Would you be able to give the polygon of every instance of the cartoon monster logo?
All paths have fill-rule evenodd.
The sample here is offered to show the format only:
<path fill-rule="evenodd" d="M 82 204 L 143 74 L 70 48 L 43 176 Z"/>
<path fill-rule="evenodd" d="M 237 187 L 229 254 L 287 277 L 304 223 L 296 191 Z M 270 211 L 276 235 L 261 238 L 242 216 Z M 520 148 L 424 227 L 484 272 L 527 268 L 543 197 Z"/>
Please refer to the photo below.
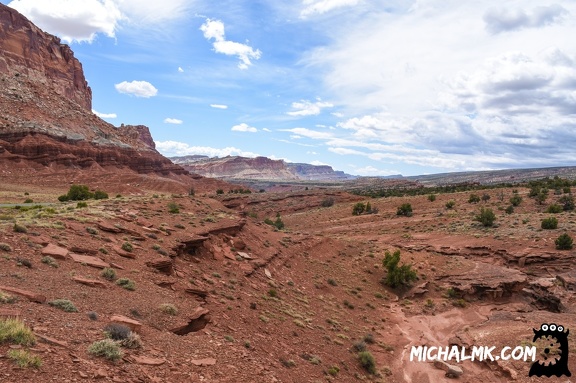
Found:
<path fill-rule="evenodd" d="M 553 324 L 542 324 L 539 330 L 533 329 L 535 335 L 533 339 L 537 346 L 538 358 L 532 365 L 529 372 L 529 376 L 544 376 L 549 377 L 553 376 L 561 377 L 562 375 L 571 376 L 568 366 L 568 351 L 569 353 L 568 341 L 569 329 L 564 332 L 565 328 L 561 325 Z"/>

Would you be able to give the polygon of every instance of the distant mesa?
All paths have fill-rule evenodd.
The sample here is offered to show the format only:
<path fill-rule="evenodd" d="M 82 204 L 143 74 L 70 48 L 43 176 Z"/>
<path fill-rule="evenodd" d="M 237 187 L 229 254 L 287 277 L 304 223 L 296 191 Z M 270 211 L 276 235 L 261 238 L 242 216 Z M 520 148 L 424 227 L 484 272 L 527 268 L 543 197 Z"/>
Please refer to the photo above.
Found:
<path fill-rule="evenodd" d="M 327 165 L 315 165 L 303 163 L 288 163 L 282 160 L 275 160 L 265 157 L 260 157 L 250 158 L 238 156 L 229 156 L 221 158 L 198 155 L 189 155 L 191 156 L 173 157 L 170 158 L 174 163 L 180 165 L 184 168 L 192 173 L 198 174 L 206 177 L 217 178 L 229 180 L 255 180 L 278 181 L 342 181 L 355 179 L 356 177 L 345 173 L 341 171 L 334 171 L 333 168 Z"/>

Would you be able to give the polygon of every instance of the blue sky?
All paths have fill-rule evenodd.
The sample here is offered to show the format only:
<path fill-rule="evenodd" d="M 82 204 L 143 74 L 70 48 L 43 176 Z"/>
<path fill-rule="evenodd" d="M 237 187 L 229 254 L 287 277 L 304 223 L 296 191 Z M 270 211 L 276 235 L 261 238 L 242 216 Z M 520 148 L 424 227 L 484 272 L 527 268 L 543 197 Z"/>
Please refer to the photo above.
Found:
<path fill-rule="evenodd" d="M 547 1 L 375 0 L 81 0 L 0 0 L 20 11 L 40 27 L 69 43 L 82 64 L 93 93 L 93 110 L 112 124 L 141 124 L 149 126 L 159 151 L 167 156 L 191 154 L 263 156 L 290 161 L 330 165 L 339 170 L 358 175 L 421 174 L 471 170 L 576 165 L 576 3 L 572 0 Z"/>

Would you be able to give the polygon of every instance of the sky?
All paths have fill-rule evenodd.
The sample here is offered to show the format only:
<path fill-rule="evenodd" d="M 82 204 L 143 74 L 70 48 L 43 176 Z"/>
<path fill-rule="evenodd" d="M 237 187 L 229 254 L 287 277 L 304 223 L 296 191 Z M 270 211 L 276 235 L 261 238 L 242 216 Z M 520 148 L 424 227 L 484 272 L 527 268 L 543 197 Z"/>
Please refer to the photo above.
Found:
<path fill-rule="evenodd" d="M 0 0 L 21 12 L 42 29 L 57 36 L 70 45 L 80 61 L 93 92 L 93 112 L 114 125 L 141 124 L 149 127 L 159 152 L 167 156 L 197 154 L 222 157 L 227 155 L 262 156 L 294 162 L 331 165 L 335 169 L 362 176 L 413 175 L 462 171 L 576 165 L 576 0 L 511 0 L 239 0 Z"/>

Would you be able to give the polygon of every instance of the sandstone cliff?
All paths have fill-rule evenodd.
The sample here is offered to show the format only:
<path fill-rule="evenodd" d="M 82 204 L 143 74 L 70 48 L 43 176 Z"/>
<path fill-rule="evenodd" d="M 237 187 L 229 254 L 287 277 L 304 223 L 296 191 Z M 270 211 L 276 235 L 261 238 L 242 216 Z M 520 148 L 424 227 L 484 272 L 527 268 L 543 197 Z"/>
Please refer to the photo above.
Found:
<path fill-rule="evenodd" d="M 40 170 L 53 171 L 65 169 L 88 169 L 100 170 L 110 167 L 142 174 L 185 175 L 186 171 L 158 153 L 148 128 L 144 126 L 124 126 L 117 128 L 94 115 L 91 110 L 92 94 L 84 76 L 81 63 L 75 58 L 71 49 L 56 37 L 44 32 L 12 8 L 0 3 L 0 162 L 9 163 L 25 163 Z"/>
<path fill-rule="evenodd" d="M 319 166 L 315 165 L 300 163 L 287 163 L 281 160 L 274 160 L 264 157 L 249 158 L 237 156 L 229 156 L 222 158 L 211 158 L 204 156 L 186 156 L 182 157 L 172 157 L 171 159 L 175 164 L 179 164 L 192 173 L 199 174 L 208 177 L 225 179 L 230 180 L 264 180 L 287 181 L 300 181 L 304 180 L 319 181 L 335 181 L 355 178 L 340 171 L 334 171 L 331 166 L 323 165 Z"/>

